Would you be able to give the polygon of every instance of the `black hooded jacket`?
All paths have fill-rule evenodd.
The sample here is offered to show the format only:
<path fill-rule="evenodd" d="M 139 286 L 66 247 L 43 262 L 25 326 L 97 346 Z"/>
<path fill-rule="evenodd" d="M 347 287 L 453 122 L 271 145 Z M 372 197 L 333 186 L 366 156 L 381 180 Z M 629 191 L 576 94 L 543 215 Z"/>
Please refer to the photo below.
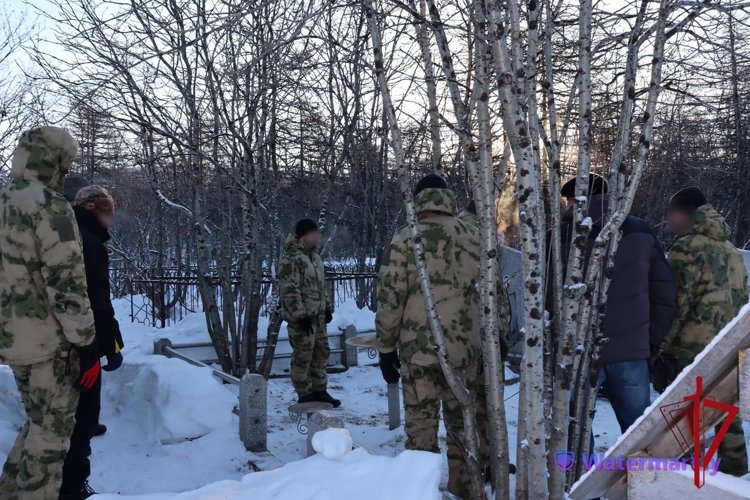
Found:
<path fill-rule="evenodd" d="M 662 342 L 668 331 L 677 308 L 675 281 L 665 256 L 648 223 L 629 215 L 620 226 L 622 236 L 615 256 L 607 302 L 602 335 L 607 339 L 600 352 L 600 363 L 608 363 L 643 360 L 657 353 Z M 593 224 L 587 244 L 586 259 L 587 263 L 595 241 L 601 230 L 608 208 L 608 195 L 595 195 L 590 198 L 588 212 Z M 563 267 L 567 262 L 573 228 L 573 214 L 571 209 L 563 215 L 561 223 Z"/>
<path fill-rule="evenodd" d="M 100 356 L 112 355 L 120 351 L 124 345 L 118 322 L 115 317 L 110 294 L 109 267 L 109 253 L 105 244 L 110 238 L 108 230 L 99 221 L 94 213 L 77 205 L 74 210 L 82 240 L 88 294 L 95 320 L 96 340 L 98 344 Z"/>

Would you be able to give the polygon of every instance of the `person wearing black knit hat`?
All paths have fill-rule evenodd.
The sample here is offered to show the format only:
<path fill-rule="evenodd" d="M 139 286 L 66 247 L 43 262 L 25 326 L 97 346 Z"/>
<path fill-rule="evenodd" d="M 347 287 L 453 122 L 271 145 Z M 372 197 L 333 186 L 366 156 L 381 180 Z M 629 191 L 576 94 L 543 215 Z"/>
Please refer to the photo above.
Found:
<path fill-rule="evenodd" d="M 297 222 L 294 233 L 289 235 L 285 244 L 285 254 L 279 266 L 279 280 L 282 310 L 282 317 L 288 324 L 289 339 L 293 350 L 291 364 L 291 379 L 297 393 L 299 403 L 325 402 L 337 407 L 341 405 L 341 401 L 332 397 L 327 391 L 327 361 L 330 353 L 326 325 L 332 321 L 333 306 L 331 297 L 325 283 L 325 271 L 322 259 L 316 249 L 320 241 L 320 234 L 318 226 L 315 221 L 305 218 Z"/>
<path fill-rule="evenodd" d="M 414 190 L 413 195 L 416 198 L 418 194 L 424 190 L 429 188 L 444 189 L 448 188 L 446 181 L 440 176 L 436 174 L 429 174 L 421 179 L 416 185 Z"/>
<path fill-rule="evenodd" d="M 678 191 L 670 200 L 667 212 L 668 223 L 677 236 L 669 252 L 668 261 L 674 274 L 677 287 L 677 313 L 657 355 L 651 361 L 653 386 L 662 393 L 695 358 L 739 312 L 748 299 L 748 274 L 741 255 L 730 240 L 731 231 L 724 218 L 708 201 L 704 193 L 695 186 Z M 748 456 L 741 419 L 735 418 L 731 423 L 717 450 L 721 459 L 719 471 L 741 477 L 748 472 Z"/>
<path fill-rule="evenodd" d="M 697 209 L 709 203 L 704 193 L 698 187 L 688 187 L 674 194 L 670 200 L 667 212 L 668 222 L 672 230 L 677 234 L 681 234 L 691 223 L 693 217 Z"/>
<path fill-rule="evenodd" d="M 597 174 L 591 173 L 589 175 L 589 186 L 588 193 L 584 193 L 585 196 L 589 197 L 597 195 L 603 195 L 608 193 L 608 182 L 601 176 Z M 572 206 L 575 197 L 576 181 L 576 177 L 572 177 L 561 187 L 561 198 L 566 199 L 566 207 Z"/>
<path fill-rule="evenodd" d="M 596 385 L 606 390 L 619 425 L 623 433 L 639 418 L 650 404 L 650 384 L 648 359 L 657 352 L 670 327 L 676 308 L 676 295 L 674 279 L 664 254 L 651 228 L 647 223 L 628 214 L 620 226 L 620 241 L 614 256 L 612 268 L 607 270 L 611 278 L 601 332 L 605 340 L 600 349 Z M 588 263 L 598 237 L 608 220 L 609 206 L 608 185 L 602 177 L 591 173 L 587 192 L 583 191 L 587 201 L 587 216 L 591 230 L 585 239 L 584 266 Z M 572 202 L 560 218 L 562 283 L 567 279 L 569 254 L 577 235 L 573 202 L 575 197 L 575 178 L 562 186 L 561 195 Z M 550 285 L 547 292 L 547 301 L 551 306 L 554 290 Z M 593 449 L 594 442 L 591 434 L 590 445 Z M 547 254 L 551 256 L 550 244 Z M 552 315 L 557 312 L 550 308 Z"/>

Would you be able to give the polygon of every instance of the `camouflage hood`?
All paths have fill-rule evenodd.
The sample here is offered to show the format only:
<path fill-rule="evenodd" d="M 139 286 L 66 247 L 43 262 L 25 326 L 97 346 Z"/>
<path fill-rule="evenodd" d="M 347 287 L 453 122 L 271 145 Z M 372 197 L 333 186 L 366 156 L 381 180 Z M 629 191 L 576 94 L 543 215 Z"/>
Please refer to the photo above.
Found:
<path fill-rule="evenodd" d="M 730 228 L 723 217 L 709 204 L 701 206 L 697 209 L 693 217 L 693 222 L 689 229 L 682 236 L 689 234 L 698 234 L 717 241 L 727 241 L 730 236 Z"/>
<path fill-rule="evenodd" d="M 32 182 L 39 182 L 49 189 L 61 192 L 64 178 L 67 174 L 78 151 L 78 142 L 64 129 L 50 126 L 32 129 L 22 134 L 13 154 L 11 177 L 22 179 Z"/>
<path fill-rule="evenodd" d="M 287 236 L 285 241 L 284 248 L 287 255 L 293 256 L 297 254 L 310 254 L 314 249 L 306 248 L 296 236 L 296 235 L 292 233 Z"/>
<path fill-rule="evenodd" d="M 421 215 L 428 212 L 452 215 L 456 215 L 456 208 L 457 204 L 455 195 L 451 190 L 436 188 L 428 188 L 421 191 L 415 198 L 415 209 L 418 215 Z"/>

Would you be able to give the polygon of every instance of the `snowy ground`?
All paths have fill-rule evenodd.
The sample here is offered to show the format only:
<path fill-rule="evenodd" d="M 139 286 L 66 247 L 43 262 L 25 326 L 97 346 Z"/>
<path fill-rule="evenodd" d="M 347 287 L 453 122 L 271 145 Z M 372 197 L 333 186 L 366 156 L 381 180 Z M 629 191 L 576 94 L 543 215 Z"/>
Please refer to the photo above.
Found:
<path fill-rule="evenodd" d="M 382 491 L 371 496 L 353 496 L 352 490 L 343 491 L 337 485 L 355 481 L 365 493 L 379 490 L 363 477 L 382 478 L 387 469 L 405 484 L 418 479 L 428 489 L 411 498 L 432 498 L 435 488 L 430 485 L 430 471 L 442 466 L 442 483 L 447 473 L 444 460 L 434 462 L 432 454 L 409 458 L 421 466 L 404 476 L 404 446 L 403 427 L 390 431 L 387 426 L 386 387 L 376 366 L 360 366 L 330 377 L 329 390 L 344 402 L 340 412 L 356 445 L 365 450 L 355 450 L 334 464 L 319 455 L 302 461 L 307 444 L 286 410 L 295 398 L 289 378 L 271 379 L 269 383 L 269 450 L 279 459 L 288 464 L 284 471 L 306 478 L 302 483 L 287 483 L 279 479 L 279 473 L 252 473 L 252 454 L 247 453 L 238 438 L 238 418 L 231 412 L 236 403 L 237 387 L 219 383 L 207 369 L 193 367 L 182 361 L 151 355 L 154 340 L 165 336 L 175 342 L 193 342 L 206 339 L 202 315 L 195 315 L 168 329 L 161 330 L 127 323 L 128 303 L 117 303 L 126 345 L 126 364 L 118 372 L 104 374 L 102 421 L 110 428 L 106 435 L 93 440 L 91 485 L 98 491 L 126 495 L 189 492 L 209 485 L 207 489 L 178 498 L 332 499 L 357 498 L 362 500 L 395 498 Z M 0 366 L 0 462 L 4 459 L 24 418 L 11 372 L 7 367 Z M 597 449 L 603 451 L 618 438 L 619 428 L 607 401 L 599 400 L 594 427 Z M 334 327 L 355 323 L 360 330 L 373 327 L 373 313 L 358 310 L 351 303 L 338 308 Z M 515 454 L 518 388 L 516 384 L 505 388 L 512 462 Z M 339 467 L 343 474 L 335 484 L 327 484 L 323 477 L 325 468 Z M 161 500 L 168 497 L 161 494 L 147 497 L 151 500 Z M 362 351 L 360 361 L 372 363 Z"/>

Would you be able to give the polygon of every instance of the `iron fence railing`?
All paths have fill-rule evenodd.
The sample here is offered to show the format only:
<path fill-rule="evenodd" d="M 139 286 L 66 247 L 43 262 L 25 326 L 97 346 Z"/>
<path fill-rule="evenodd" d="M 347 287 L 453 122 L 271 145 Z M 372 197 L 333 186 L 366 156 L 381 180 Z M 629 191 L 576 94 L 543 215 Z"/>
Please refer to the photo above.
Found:
<path fill-rule="evenodd" d="M 184 319 L 189 314 L 203 311 L 203 301 L 199 289 L 198 279 L 196 275 L 184 275 L 174 272 L 146 278 L 122 278 L 127 287 L 130 304 L 130 321 L 162 328 Z M 357 270 L 338 267 L 326 272 L 326 280 L 330 287 L 335 307 L 348 300 L 354 299 L 360 308 L 374 308 L 376 275 L 373 269 Z M 211 276 L 209 280 L 218 308 L 223 311 L 225 297 L 232 297 L 235 301 L 239 300 L 242 285 L 240 276 L 233 276 L 229 279 L 222 279 L 218 276 Z M 272 296 L 272 279 L 267 276 L 261 279 L 260 294 L 262 301 L 260 308 L 260 316 L 264 317 L 268 315 Z M 225 287 L 231 287 L 227 295 Z"/>

